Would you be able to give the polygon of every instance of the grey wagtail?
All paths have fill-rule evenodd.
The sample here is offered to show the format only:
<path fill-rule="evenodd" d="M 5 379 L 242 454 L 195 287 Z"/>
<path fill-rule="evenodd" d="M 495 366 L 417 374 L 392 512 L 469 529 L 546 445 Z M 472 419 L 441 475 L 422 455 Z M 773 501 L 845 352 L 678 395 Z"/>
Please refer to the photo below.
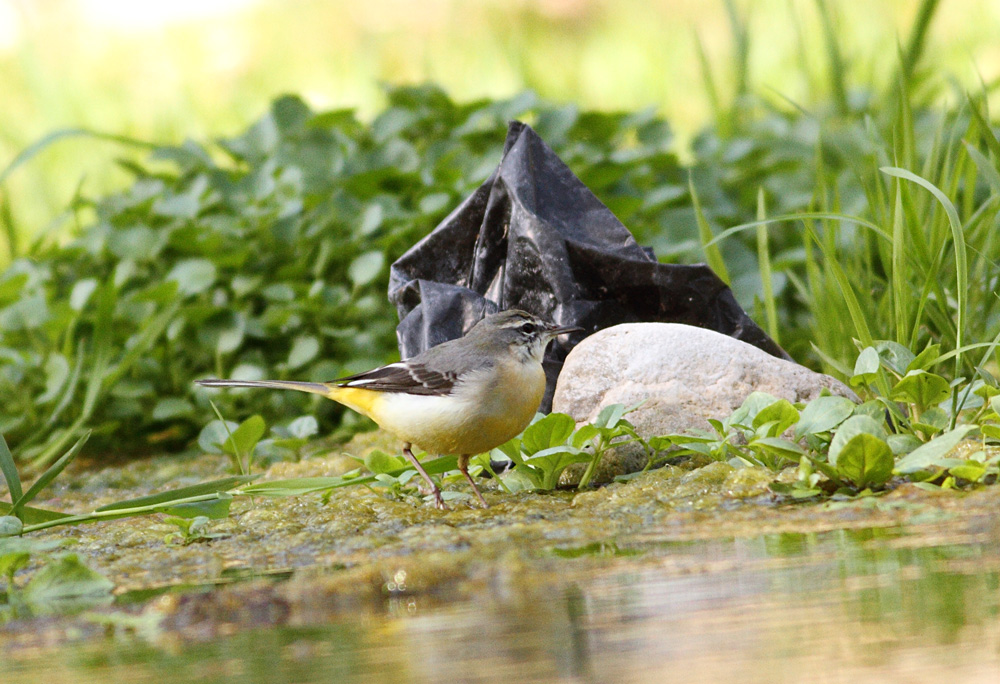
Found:
<path fill-rule="evenodd" d="M 297 390 L 322 395 L 365 415 L 404 442 L 402 452 L 427 483 L 439 509 L 446 509 L 439 489 L 410 450 L 414 444 L 431 454 L 458 455 L 458 468 L 467 479 L 483 508 L 488 506 L 467 470 L 471 456 L 489 451 L 519 434 L 530 422 L 539 407 L 547 383 L 541 362 L 549 341 L 561 334 L 583 330 L 576 327 L 559 327 L 521 310 L 508 310 L 482 318 L 464 337 L 439 344 L 409 359 L 325 383 L 286 381 L 198 380 L 197 384 L 209 387 L 258 387 Z"/>

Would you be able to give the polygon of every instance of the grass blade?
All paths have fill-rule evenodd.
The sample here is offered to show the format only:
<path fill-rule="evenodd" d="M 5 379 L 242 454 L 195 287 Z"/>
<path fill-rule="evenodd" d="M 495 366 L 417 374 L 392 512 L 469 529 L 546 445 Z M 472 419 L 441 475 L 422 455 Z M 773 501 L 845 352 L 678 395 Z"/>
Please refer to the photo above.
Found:
<path fill-rule="evenodd" d="M 930 26 L 933 16 L 938 4 L 938 0 L 924 0 L 921 5 L 905 51 L 903 55 L 902 66 L 905 82 L 909 82 L 914 70 L 922 55 L 926 44 L 926 35 Z"/>
<path fill-rule="evenodd" d="M 208 494 L 223 493 L 231 490 L 253 481 L 257 476 L 240 475 L 228 477 L 212 481 L 137 498 L 118 502 L 95 509 L 95 512 L 104 512 L 128 509 L 141 508 L 175 502 L 181 499 L 187 499 Z"/>
<path fill-rule="evenodd" d="M 82 447 L 90 437 L 91 431 L 87 431 L 72 447 L 40 476 L 23 495 L 13 503 L 10 514 L 19 517 L 20 508 L 32 500 L 65 469 L 76 456 Z"/>
<path fill-rule="evenodd" d="M 25 526 L 45 523 L 71 517 L 69 514 L 28 506 L 21 506 L 19 517 Z M 12 504 L 5 502 L 0 502 L 0 515 L 11 515 Z"/>
<path fill-rule="evenodd" d="M 713 240 L 712 231 L 702 209 L 701 204 L 690 174 L 689 173 L 688 184 L 700 237 L 709 267 L 728 285 L 732 283 L 719 247 Z"/>
<path fill-rule="evenodd" d="M 46 135 L 20 152 L 0 173 L 0 185 L 19 167 L 29 161 L 50 146 L 63 139 L 75 137 L 88 137 L 98 140 L 107 141 L 150 149 L 156 149 L 157 145 L 151 143 L 126 136 L 109 134 L 83 128 L 69 128 L 55 131 Z"/>
<path fill-rule="evenodd" d="M 757 240 L 757 253 L 763 291 L 764 304 L 768 333 L 775 342 L 780 345 L 779 332 L 773 286 L 773 276 L 771 266 L 767 227 L 761 222 L 757 228 L 756 234 Z M 766 220 L 766 212 L 763 188 L 759 187 L 757 197 L 757 218 L 759 222 Z"/>
<path fill-rule="evenodd" d="M 818 8 L 829 62 L 830 79 L 838 114 L 845 115 L 849 112 L 849 105 L 845 80 L 845 74 L 846 70 L 837 37 L 838 33 L 831 14 L 825 0 L 816 0 Z"/>
<path fill-rule="evenodd" d="M 898 343 L 907 345 L 909 341 L 908 328 L 908 307 L 909 301 L 908 290 L 905 275 L 905 242 L 902 201 L 899 181 L 897 181 L 896 195 L 893 216 L 893 235 L 891 261 L 892 269 L 891 277 L 892 287 L 892 300 L 895 322 L 895 338 Z"/>
<path fill-rule="evenodd" d="M 3 435 L 0 435 L 0 472 L 2 472 L 6 481 L 12 502 L 19 500 L 23 494 L 19 475 L 11 453 Z"/>
<path fill-rule="evenodd" d="M 963 344 L 963 334 L 965 326 L 966 310 L 968 291 L 968 265 L 965 240 L 961 221 L 955 206 L 943 192 L 933 184 L 925 179 L 905 169 L 894 167 L 881 167 L 881 172 L 916 183 L 930 192 L 943 208 L 948 219 L 955 248 L 956 281 L 955 285 L 956 315 L 956 348 L 961 348 Z M 955 376 L 960 375 L 961 357 L 956 357 Z"/>

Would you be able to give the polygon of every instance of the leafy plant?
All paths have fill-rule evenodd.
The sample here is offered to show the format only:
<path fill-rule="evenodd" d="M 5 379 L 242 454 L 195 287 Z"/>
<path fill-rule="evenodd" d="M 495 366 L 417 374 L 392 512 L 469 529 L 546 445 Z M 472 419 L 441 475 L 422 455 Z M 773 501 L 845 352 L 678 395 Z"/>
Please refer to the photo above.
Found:
<path fill-rule="evenodd" d="M 565 469 L 576 464 L 587 464 L 576 487 L 580 489 L 588 486 L 601 460 L 609 449 L 639 442 L 648 450 L 648 446 L 624 417 L 630 410 L 620 404 L 613 404 L 604 408 L 593 422 L 576 428 L 575 420 L 567 414 L 555 413 L 538 417 L 520 436 L 473 460 L 483 470 L 492 470 L 491 458 L 511 463 L 513 467 L 498 480 L 507 492 L 527 489 L 544 491 L 556 488 Z"/>
<path fill-rule="evenodd" d="M 128 189 L 94 200 L 79 198 L 74 208 L 83 223 L 68 242 L 41 234 L 0 276 L 0 427 L 17 445 L 21 457 L 43 466 L 89 427 L 102 447 L 131 450 L 183 446 L 193 437 L 212 396 L 226 413 L 316 415 L 322 428 L 358 429 L 360 419 L 330 403 L 303 396 L 235 392 L 218 395 L 192 386 L 193 379 L 210 375 L 244 378 L 283 377 L 324 380 L 384 363 L 395 355 L 394 313 L 384 296 L 390 263 L 429 230 L 482 181 L 499 160 L 508 119 L 527 116 L 606 202 L 623 216 L 649 216 L 684 193 L 679 163 L 667 149 L 671 138 L 664 122 L 651 113 L 596 114 L 551 105 L 526 92 L 508 100 L 455 104 L 436 86 L 389 89 L 387 108 L 367 125 L 347 111 L 313 112 L 298 97 L 280 97 L 264 117 L 243 134 L 208 147 L 191 142 L 155 148 L 147 165 L 127 164 L 135 179 Z M 647 208 L 635 203 L 636 192 L 668 181 L 680 189 Z M 617 152 L 637 142 L 633 159 L 614 162 Z"/>
<path fill-rule="evenodd" d="M 994 482 L 1000 472 L 1000 389 L 994 381 L 951 382 L 928 370 L 947 360 L 949 355 L 940 355 L 935 344 L 916 355 L 893 342 L 879 341 L 860 353 L 851 382 L 869 399 L 859 405 L 843 397 L 822 396 L 800 406 L 762 393 L 752 393 L 738 410 L 724 420 L 709 420 L 715 432 L 696 431 L 649 440 L 658 447 L 665 441 L 675 447 L 674 455 L 696 454 L 737 464 L 764 466 L 777 472 L 798 463 L 797 478 L 794 482 L 774 481 L 772 490 L 801 500 L 829 493 L 854 494 L 882 488 L 895 476 L 905 477 L 923 486 L 957 486 L 959 482 L 979 483 Z M 964 459 L 951 456 L 957 446 L 978 432 L 981 446 Z"/>
<path fill-rule="evenodd" d="M 163 522 L 176 526 L 179 531 L 169 533 L 163 538 L 166 543 L 179 543 L 183 545 L 206 542 L 228 536 L 223 533 L 215 533 L 208 531 L 211 520 L 208 516 L 200 515 L 192 518 L 174 517 L 166 517 Z"/>

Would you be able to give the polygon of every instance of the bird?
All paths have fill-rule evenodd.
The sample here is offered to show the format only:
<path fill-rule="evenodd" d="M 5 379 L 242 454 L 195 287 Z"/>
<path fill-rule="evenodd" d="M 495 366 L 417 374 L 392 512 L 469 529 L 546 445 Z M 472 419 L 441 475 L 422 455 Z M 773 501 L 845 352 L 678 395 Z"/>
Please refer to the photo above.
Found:
<path fill-rule="evenodd" d="M 550 341 L 560 335 L 584 331 L 580 327 L 559 326 L 522 310 L 511 309 L 485 316 L 462 337 L 441 343 L 405 360 L 327 382 L 206 379 L 196 381 L 200 386 L 296 390 L 321 395 L 368 417 L 402 442 L 402 453 L 426 483 L 438 509 L 446 510 L 440 489 L 412 453 L 414 444 L 428 453 L 458 456 L 457 465 L 484 509 L 489 507 L 467 470 L 471 457 L 495 448 L 521 433 L 530 423 L 540 405 L 547 383 L 541 360 Z"/>

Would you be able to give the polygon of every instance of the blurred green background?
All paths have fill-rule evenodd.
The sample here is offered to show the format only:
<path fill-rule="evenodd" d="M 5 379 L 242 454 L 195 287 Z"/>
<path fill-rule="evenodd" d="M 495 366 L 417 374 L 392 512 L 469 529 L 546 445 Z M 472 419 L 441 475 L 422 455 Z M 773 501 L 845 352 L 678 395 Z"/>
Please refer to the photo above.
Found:
<path fill-rule="evenodd" d="M 711 121 L 712 107 L 699 54 L 699 39 L 720 93 L 735 92 L 732 70 L 725 68 L 743 44 L 731 34 L 730 8 L 748 18 L 749 90 L 765 98 L 805 104 L 827 88 L 827 57 L 817 3 L 812 0 L 738 0 L 730 7 L 721 0 L 451 0 L 347 2 L 343 0 L 185 0 L 169 3 L 138 3 L 119 0 L 0 0 L 0 101 L 3 105 L 0 133 L 0 168 L 34 141 L 57 129 L 80 127 L 168 144 L 235 134 L 259 117 L 276 94 L 298 93 L 315 108 L 355 108 L 366 119 L 384 107 L 382 84 L 437 82 L 456 100 L 505 97 L 529 87 L 550 100 L 573 102 L 586 109 L 633 110 L 652 105 L 673 124 L 681 156 L 694 133 Z M 92 196 L 126 184 L 130 178 L 109 161 L 130 153 L 115 145 L 72 139 L 50 147 L 9 177 L 0 201 L 19 234 L 27 236 L 51 224 L 78 190 Z M 958 86 L 946 99 L 1000 80 L 1000 3 L 993 0 L 951 0 L 939 6 L 927 40 L 925 63 L 950 76 Z M 897 51 L 919 11 L 917 0 L 826 1 L 835 22 L 850 84 L 882 84 L 892 77 Z"/>

